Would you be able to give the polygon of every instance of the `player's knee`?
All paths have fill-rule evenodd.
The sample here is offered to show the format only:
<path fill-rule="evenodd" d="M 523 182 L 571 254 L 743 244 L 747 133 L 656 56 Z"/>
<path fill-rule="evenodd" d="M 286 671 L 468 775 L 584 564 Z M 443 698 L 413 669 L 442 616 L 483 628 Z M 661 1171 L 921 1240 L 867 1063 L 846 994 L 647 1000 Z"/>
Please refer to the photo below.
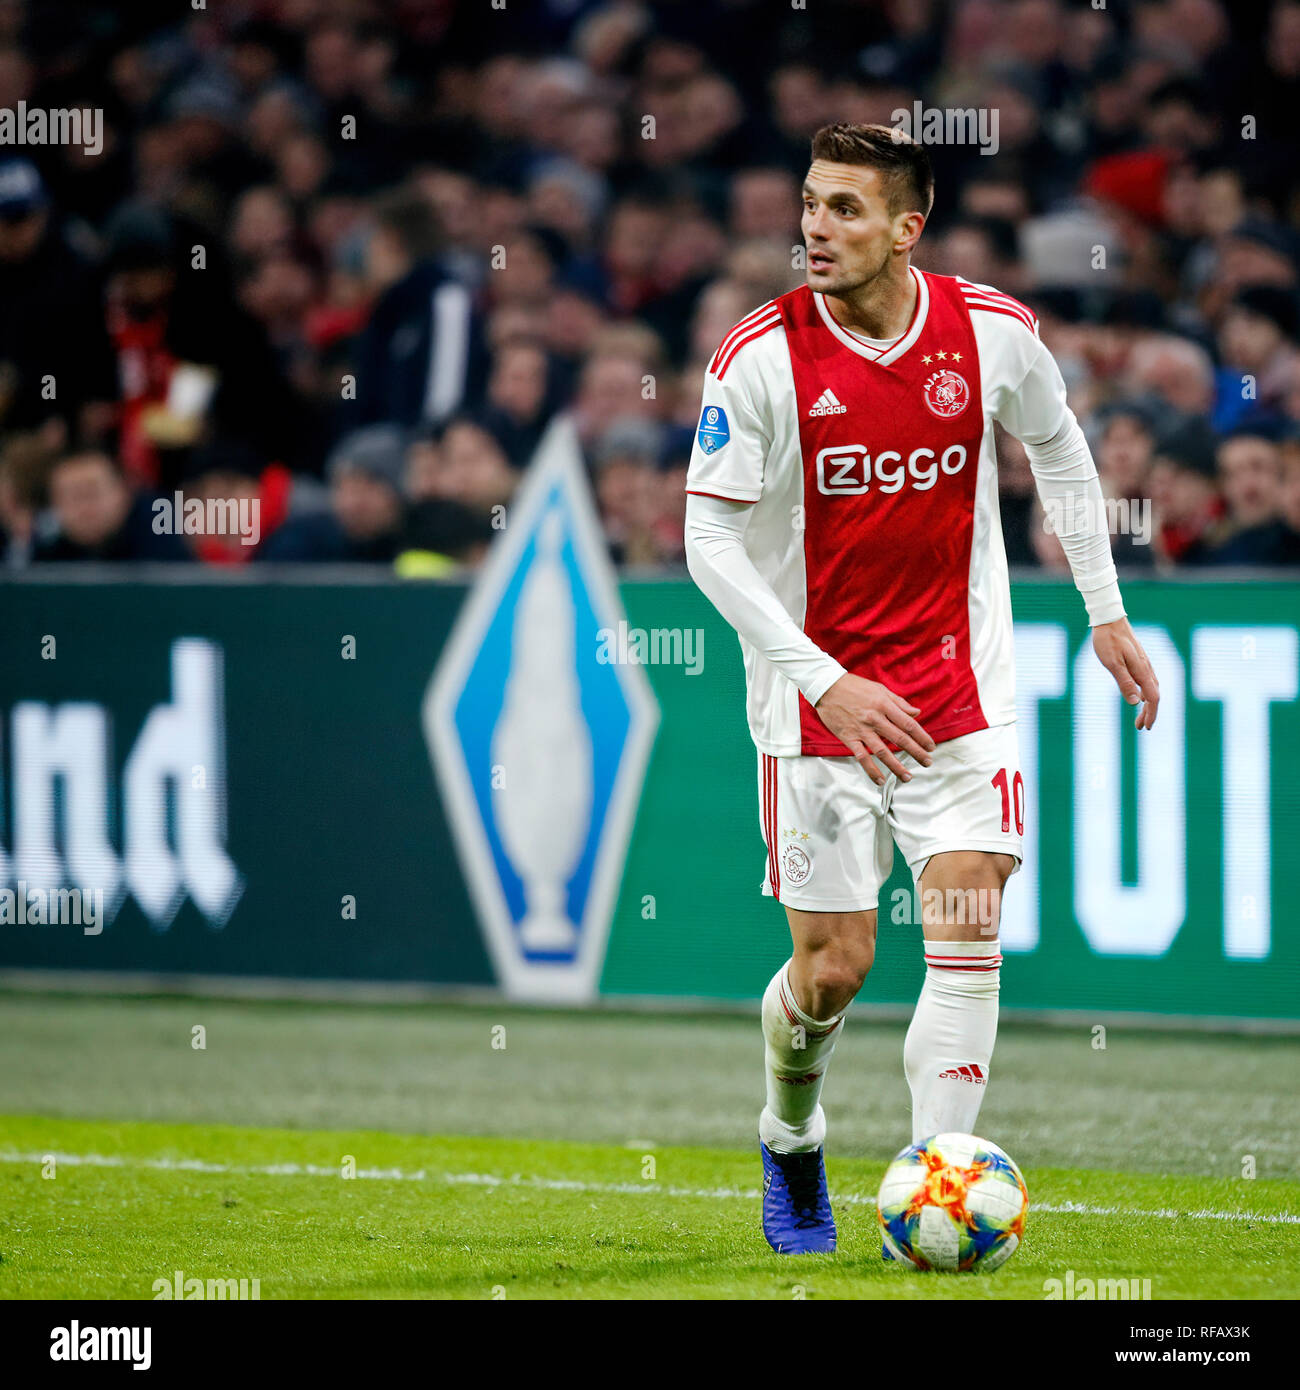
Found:
<path fill-rule="evenodd" d="M 810 964 L 809 979 L 815 1002 L 815 1016 L 824 1018 L 840 1012 L 849 1005 L 861 989 L 874 960 L 874 946 L 863 943 L 848 947 L 830 948 L 817 953 Z"/>

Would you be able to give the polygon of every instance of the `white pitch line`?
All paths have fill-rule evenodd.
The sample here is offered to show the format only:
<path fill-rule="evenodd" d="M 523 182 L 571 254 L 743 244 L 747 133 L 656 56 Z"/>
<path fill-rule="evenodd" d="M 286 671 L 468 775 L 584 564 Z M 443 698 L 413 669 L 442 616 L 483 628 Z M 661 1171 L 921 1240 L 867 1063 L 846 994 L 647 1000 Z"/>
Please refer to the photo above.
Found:
<path fill-rule="evenodd" d="M 357 1168 L 356 1179 L 407 1182 L 439 1182 L 451 1185 L 527 1188 L 548 1191 L 601 1194 L 680 1197 L 715 1200 L 759 1200 L 760 1189 L 667 1187 L 654 1182 L 601 1183 L 576 1180 L 552 1179 L 516 1174 L 504 1177 L 498 1175 L 389 1168 Z M 58 1165 L 205 1173 L 238 1176 L 298 1176 L 342 1178 L 339 1166 L 290 1163 L 259 1165 L 226 1164 L 195 1159 L 136 1158 L 108 1155 L 49 1152 L 41 1154 L 0 1151 L 0 1163 L 42 1165 L 52 1157 Z M 1202 1209 L 1182 1211 L 1171 1208 L 1148 1209 L 1095 1205 L 1069 1201 L 1061 1203 L 1030 1203 L 1030 1211 L 1059 1214 L 1213 1220 L 1282 1225 L 1300 1225 L 1300 1214 Z M 875 1208 L 875 1199 L 865 1194 L 834 1192 L 837 1203 Z"/>

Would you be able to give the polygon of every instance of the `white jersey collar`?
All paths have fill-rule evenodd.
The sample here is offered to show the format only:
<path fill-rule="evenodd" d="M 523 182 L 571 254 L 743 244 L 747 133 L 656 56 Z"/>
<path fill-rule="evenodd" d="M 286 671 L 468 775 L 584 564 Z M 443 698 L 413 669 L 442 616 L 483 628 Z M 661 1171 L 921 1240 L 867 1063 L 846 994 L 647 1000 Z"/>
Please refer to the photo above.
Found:
<path fill-rule="evenodd" d="M 883 350 L 873 345 L 866 339 L 839 324 L 825 302 L 826 295 L 813 292 L 816 306 L 824 324 L 842 344 L 864 358 L 882 365 L 889 365 L 898 360 L 917 340 L 922 332 L 928 315 L 929 296 L 926 278 L 914 267 L 908 266 L 917 288 L 917 299 L 911 324 L 904 334 Z"/>

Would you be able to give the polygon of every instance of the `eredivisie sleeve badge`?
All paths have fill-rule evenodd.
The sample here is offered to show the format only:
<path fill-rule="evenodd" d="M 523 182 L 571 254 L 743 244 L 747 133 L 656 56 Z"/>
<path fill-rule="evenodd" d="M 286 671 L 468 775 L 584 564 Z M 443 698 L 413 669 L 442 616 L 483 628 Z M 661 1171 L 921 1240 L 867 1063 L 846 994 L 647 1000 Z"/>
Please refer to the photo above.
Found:
<path fill-rule="evenodd" d="M 703 409 L 697 435 L 700 446 L 706 455 L 716 452 L 728 443 L 730 438 L 729 426 L 725 410 L 720 406 L 708 405 Z"/>

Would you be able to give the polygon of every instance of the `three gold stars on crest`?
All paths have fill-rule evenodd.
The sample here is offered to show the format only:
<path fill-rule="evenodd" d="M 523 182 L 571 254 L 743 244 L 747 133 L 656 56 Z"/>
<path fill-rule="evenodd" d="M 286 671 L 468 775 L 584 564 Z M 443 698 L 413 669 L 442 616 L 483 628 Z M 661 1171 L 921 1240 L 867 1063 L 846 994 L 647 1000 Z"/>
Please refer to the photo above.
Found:
<path fill-rule="evenodd" d="M 959 363 L 962 359 L 962 354 L 959 352 L 951 352 L 939 351 L 933 355 L 927 354 L 922 357 L 923 364 L 930 365 L 936 358 L 940 361 L 949 360 Z"/>

